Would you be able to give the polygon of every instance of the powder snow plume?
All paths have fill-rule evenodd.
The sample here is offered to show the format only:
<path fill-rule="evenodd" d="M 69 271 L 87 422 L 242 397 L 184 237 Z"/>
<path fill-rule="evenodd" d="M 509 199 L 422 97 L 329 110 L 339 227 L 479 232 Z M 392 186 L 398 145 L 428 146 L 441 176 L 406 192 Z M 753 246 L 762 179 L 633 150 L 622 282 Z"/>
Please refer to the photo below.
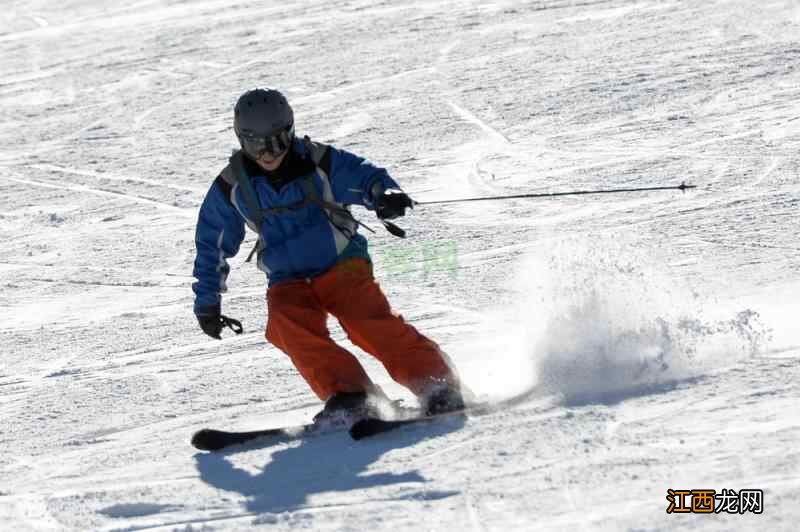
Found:
<path fill-rule="evenodd" d="M 758 313 L 747 308 L 726 316 L 715 315 L 712 307 L 685 281 L 669 275 L 669 268 L 664 261 L 656 259 L 652 248 L 642 252 L 615 239 L 594 238 L 557 241 L 533 252 L 524 260 L 517 279 L 520 289 L 518 304 L 491 317 L 483 327 L 500 346 L 499 355 L 492 360 L 492 370 L 480 376 L 481 391 L 493 395 L 520 389 L 536 381 L 542 390 L 560 397 L 565 404 L 607 403 L 638 395 L 663 391 L 729 365 L 764 349 L 769 333 L 760 322 Z"/>

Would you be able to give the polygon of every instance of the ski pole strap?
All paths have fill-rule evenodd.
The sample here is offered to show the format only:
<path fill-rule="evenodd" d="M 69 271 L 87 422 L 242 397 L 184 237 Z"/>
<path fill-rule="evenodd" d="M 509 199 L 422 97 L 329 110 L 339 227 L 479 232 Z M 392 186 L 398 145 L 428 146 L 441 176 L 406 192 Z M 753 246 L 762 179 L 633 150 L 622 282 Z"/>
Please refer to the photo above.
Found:
<path fill-rule="evenodd" d="M 243 327 L 240 321 L 223 315 L 221 315 L 220 318 L 222 325 L 230 328 L 234 333 L 238 335 L 243 333 Z"/>
<path fill-rule="evenodd" d="M 321 208 L 321 209 L 329 211 L 332 215 L 336 215 L 347 219 L 353 223 L 364 228 L 370 232 L 375 233 L 373 229 L 368 226 L 354 217 L 350 211 L 334 203 L 318 198 L 310 198 L 310 202 L 315 204 Z"/>

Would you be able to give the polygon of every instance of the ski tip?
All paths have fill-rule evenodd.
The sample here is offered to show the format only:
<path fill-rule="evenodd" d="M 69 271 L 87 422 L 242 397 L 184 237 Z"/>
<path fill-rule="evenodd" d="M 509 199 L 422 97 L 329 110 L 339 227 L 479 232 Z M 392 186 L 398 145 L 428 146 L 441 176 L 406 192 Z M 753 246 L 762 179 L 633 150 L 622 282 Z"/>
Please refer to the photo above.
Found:
<path fill-rule="evenodd" d="M 215 445 L 216 435 L 216 431 L 209 429 L 201 429 L 194 434 L 191 439 L 191 445 L 195 447 L 196 449 L 204 451 L 214 451 L 220 449 L 219 445 Z"/>

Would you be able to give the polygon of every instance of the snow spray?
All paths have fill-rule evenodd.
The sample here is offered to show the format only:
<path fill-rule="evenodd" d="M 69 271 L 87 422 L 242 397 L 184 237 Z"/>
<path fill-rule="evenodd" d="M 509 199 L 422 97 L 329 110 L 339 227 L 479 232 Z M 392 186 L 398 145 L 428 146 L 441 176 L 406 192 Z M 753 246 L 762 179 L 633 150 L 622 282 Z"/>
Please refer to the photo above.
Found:
<path fill-rule="evenodd" d="M 744 309 L 726 317 L 711 316 L 699 293 L 685 279 L 670 274 L 666 261 L 659 259 L 653 248 L 642 250 L 611 237 L 594 236 L 559 240 L 542 246 L 525 259 L 518 280 L 521 290 L 519 306 L 513 313 L 520 329 L 516 344 L 508 351 L 520 353 L 529 366 L 522 374 L 532 375 L 540 388 L 560 397 L 565 404 L 609 403 L 633 396 L 660 392 L 751 356 L 763 349 L 770 333 L 761 325 L 756 311 Z"/>

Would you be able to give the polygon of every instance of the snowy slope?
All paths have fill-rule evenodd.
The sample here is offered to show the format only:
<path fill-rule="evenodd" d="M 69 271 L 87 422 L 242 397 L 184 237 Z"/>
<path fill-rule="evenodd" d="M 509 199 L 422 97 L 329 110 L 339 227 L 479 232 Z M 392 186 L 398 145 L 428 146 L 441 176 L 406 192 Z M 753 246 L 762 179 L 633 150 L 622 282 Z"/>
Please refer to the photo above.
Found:
<path fill-rule="evenodd" d="M 798 209 L 800 194 L 800 5 L 793 1 L 460 1 L 299 3 L 141 0 L 124 7 L 110 1 L 5 2 L 0 18 L 0 306 L 5 325 L 0 333 L 0 521 L 4 530 L 615 530 L 793 530 L 800 515 L 800 331 L 800 255 Z M 264 278 L 237 256 L 224 312 L 245 322 L 246 334 L 216 342 L 202 335 L 192 315 L 193 226 L 201 199 L 235 143 L 230 110 L 243 89 L 267 85 L 284 89 L 295 107 L 299 131 L 383 163 L 417 200 L 600 188 L 695 184 L 693 191 L 428 206 L 400 221 L 411 236 L 403 242 L 384 232 L 370 238 L 378 276 L 398 311 L 443 345 L 476 395 L 500 398 L 537 382 L 537 398 L 506 412 L 412 429 L 356 443 L 341 435 L 220 455 L 197 454 L 187 441 L 199 426 L 258 428 L 307 421 L 319 405 L 283 355 L 264 342 Z M 667 515 L 669 489 L 764 489 L 763 514 Z M 370 372 L 393 395 L 410 399 L 373 361 L 362 357 Z"/>

